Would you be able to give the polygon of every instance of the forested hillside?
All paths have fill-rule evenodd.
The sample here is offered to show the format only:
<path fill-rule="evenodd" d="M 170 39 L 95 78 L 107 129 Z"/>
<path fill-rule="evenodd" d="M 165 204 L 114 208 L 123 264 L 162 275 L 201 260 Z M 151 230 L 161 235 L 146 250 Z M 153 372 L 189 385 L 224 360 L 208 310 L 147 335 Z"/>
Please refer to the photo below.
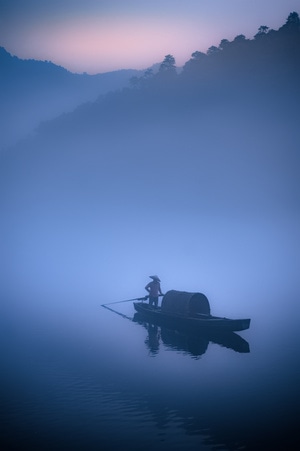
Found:
<path fill-rule="evenodd" d="M 228 106 L 237 102 L 241 108 L 246 101 L 260 114 L 261 109 L 271 106 L 278 110 L 286 108 L 290 109 L 296 106 L 299 98 L 300 90 L 298 81 L 300 72 L 300 29 L 298 13 L 291 13 L 285 24 L 278 31 L 270 30 L 263 25 L 252 40 L 246 39 L 244 35 L 239 35 L 231 43 L 224 38 L 218 47 L 211 47 L 206 54 L 195 51 L 178 75 L 173 55 L 167 55 L 156 75 L 149 69 L 140 77 L 135 76 L 130 79 L 131 88 L 127 88 L 100 98 L 95 103 L 81 107 L 73 114 L 48 124 L 45 128 L 62 127 L 74 124 L 79 128 L 90 127 L 98 121 L 98 129 L 105 128 L 111 124 L 115 126 L 117 120 L 121 126 L 131 118 L 135 121 L 155 120 L 162 117 L 166 120 L 173 115 L 182 115 L 194 110 L 204 113 L 217 105 Z"/>

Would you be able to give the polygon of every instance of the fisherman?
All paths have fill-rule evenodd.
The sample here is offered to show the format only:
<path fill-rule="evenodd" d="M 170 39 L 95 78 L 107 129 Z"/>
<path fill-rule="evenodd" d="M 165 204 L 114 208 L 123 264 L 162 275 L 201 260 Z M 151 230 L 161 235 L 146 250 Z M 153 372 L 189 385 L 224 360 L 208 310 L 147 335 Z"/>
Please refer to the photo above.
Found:
<path fill-rule="evenodd" d="M 152 275 L 154 276 L 148 276 L 153 280 L 147 284 L 145 288 L 147 292 L 148 290 L 149 296 L 149 304 L 151 307 L 154 303 L 154 307 L 157 308 L 158 306 L 158 299 L 159 295 L 163 295 L 160 284 L 161 281 L 157 275 Z"/>

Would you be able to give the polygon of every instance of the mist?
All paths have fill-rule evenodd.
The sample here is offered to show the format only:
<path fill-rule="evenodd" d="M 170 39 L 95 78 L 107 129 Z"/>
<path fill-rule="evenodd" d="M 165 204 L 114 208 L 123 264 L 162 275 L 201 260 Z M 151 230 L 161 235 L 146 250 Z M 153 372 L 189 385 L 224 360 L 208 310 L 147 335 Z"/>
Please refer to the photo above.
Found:
<path fill-rule="evenodd" d="M 298 427 L 296 412 L 299 365 L 297 361 L 299 298 L 299 91 L 300 65 L 299 16 L 293 12 L 280 30 L 260 31 L 252 41 L 240 36 L 204 54 L 197 51 L 179 72 L 171 55 L 167 55 L 155 75 L 151 70 L 132 78 L 129 86 L 103 95 L 49 121 L 43 117 L 34 133 L 26 137 L 18 123 L 8 123 L 23 139 L 0 153 L 1 269 L 1 327 L 3 342 L 1 383 L 3 394 L 1 418 L 5 428 L 3 436 L 10 449 L 20 449 L 19 443 L 33 449 L 116 449 L 124 441 L 136 449 L 150 436 L 149 446 L 159 449 L 211 449 L 212 445 L 228 449 L 271 449 L 282 444 L 288 449 Z M 236 338 L 245 345 L 243 352 L 204 336 L 195 344 L 177 331 L 159 330 L 135 321 L 132 302 L 119 303 L 116 312 L 103 309 L 101 305 L 146 295 L 145 288 L 151 274 L 159 274 L 163 292 L 178 290 L 203 293 L 208 297 L 212 315 L 231 318 L 251 318 L 251 327 Z M 60 99 L 54 99 L 55 108 L 59 107 Z M 43 112 L 54 105 L 45 103 Z"/>
<path fill-rule="evenodd" d="M 126 86 L 132 76 L 141 74 L 136 70 L 121 70 L 93 75 L 72 73 L 60 66 L 56 65 L 49 61 L 38 61 L 30 59 L 24 60 L 12 55 L 0 46 L 0 63 L 1 67 L 0 78 L 0 94 L 1 98 L 0 111 L 1 116 L 5 118 L 0 125 L 0 151 L 17 143 L 28 135 L 33 134 L 41 122 L 51 120 L 64 113 L 71 112 L 81 104 L 95 101 L 99 96 Z"/>
<path fill-rule="evenodd" d="M 3 157 L 7 165 L 2 181 L 5 185 L 4 216 L 6 258 L 4 287 L 22 292 L 28 290 L 81 293 L 83 297 L 96 296 L 105 300 L 141 296 L 149 273 L 159 273 L 166 290 L 172 288 L 206 292 L 218 303 L 233 303 L 239 313 L 244 292 L 267 279 L 278 282 L 285 277 L 292 277 L 296 263 L 298 204 L 295 110 L 286 112 L 261 109 L 260 99 L 256 99 L 254 109 L 235 102 L 191 114 L 186 110 L 166 117 L 160 114 L 148 123 L 138 118 L 106 124 L 99 130 L 81 130 L 76 118 L 72 133 L 52 128 L 25 143 L 21 151 L 17 150 Z M 121 103 L 120 108 L 129 108 Z"/>

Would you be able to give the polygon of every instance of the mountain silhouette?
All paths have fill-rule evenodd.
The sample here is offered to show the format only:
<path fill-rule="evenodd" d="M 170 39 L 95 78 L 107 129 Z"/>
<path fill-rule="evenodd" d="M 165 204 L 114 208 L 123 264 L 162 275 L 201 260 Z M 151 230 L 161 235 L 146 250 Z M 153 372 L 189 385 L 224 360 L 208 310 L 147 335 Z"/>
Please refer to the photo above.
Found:
<path fill-rule="evenodd" d="M 65 112 L 69 112 L 82 103 L 96 100 L 99 95 L 122 88 L 128 84 L 129 79 L 141 72 L 134 70 L 122 70 L 93 75 L 72 73 L 63 68 L 48 61 L 23 60 L 11 55 L 4 48 L 0 46 L 0 94 L 1 98 L 0 109 L 1 116 L 5 118 L 5 124 L 2 120 L 0 132 L 1 139 L 0 147 L 13 144 L 28 133 L 33 131 L 42 121 L 51 119 Z"/>
<path fill-rule="evenodd" d="M 260 107 L 274 105 L 279 112 L 284 113 L 285 108 L 291 109 L 296 107 L 299 95 L 300 53 L 300 29 L 298 13 L 291 13 L 287 21 L 279 30 L 259 31 L 253 40 L 247 39 L 242 35 L 237 36 L 232 42 L 222 40 L 219 47 L 210 48 L 206 54 L 196 51 L 178 74 L 174 68 L 175 60 L 169 63 L 171 55 L 167 55 L 156 74 L 149 70 L 139 77 L 135 76 L 130 79 L 131 87 L 99 98 L 91 104 L 82 106 L 72 113 L 43 126 L 64 129 L 64 121 L 67 129 L 70 124 L 83 129 L 86 125 L 89 129 L 96 123 L 95 131 L 117 123 L 121 126 L 132 120 L 137 123 L 163 119 L 168 120 L 171 116 L 184 114 L 192 108 L 199 112 L 204 112 L 206 108 L 216 105 L 227 105 L 236 103 L 240 106 L 248 102 L 260 115 Z"/>

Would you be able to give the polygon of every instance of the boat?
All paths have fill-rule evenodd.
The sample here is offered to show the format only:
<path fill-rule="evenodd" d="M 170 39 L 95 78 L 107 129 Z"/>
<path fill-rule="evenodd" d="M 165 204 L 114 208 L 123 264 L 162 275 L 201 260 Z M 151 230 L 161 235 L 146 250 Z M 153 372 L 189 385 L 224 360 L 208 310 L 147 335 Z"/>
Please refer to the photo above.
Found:
<path fill-rule="evenodd" d="M 143 326 L 148 332 L 148 339 L 146 343 L 153 354 L 157 354 L 159 349 L 159 341 L 167 347 L 183 353 L 192 355 L 194 357 L 198 357 L 204 354 L 207 350 L 209 343 L 213 343 L 232 350 L 239 353 L 250 353 L 250 348 L 249 344 L 246 340 L 236 333 L 231 331 L 217 331 L 206 329 L 193 330 L 193 329 L 185 327 L 167 326 L 157 324 L 153 319 L 152 321 L 148 320 L 141 314 L 136 312 L 134 315 L 133 321 Z"/>
<path fill-rule="evenodd" d="M 175 290 L 170 290 L 162 297 L 161 307 L 157 307 L 151 306 L 143 301 L 139 302 L 134 302 L 134 309 L 145 318 L 160 325 L 185 328 L 196 330 L 219 332 L 233 332 L 245 330 L 250 327 L 250 319 L 231 319 L 223 317 L 219 317 L 211 315 L 210 305 L 208 299 L 203 293 L 179 291 Z"/>

